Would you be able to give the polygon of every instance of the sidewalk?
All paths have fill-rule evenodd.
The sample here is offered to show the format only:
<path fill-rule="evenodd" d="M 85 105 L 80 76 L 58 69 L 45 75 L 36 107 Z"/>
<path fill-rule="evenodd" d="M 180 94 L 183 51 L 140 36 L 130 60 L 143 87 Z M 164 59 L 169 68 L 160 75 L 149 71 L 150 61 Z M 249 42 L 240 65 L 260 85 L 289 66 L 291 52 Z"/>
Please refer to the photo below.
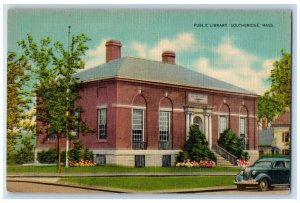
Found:
<path fill-rule="evenodd" d="M 236 186 L 232 186 L 212 187 L 199 188 L 183 189 L 172 189 L 168 190 L 148 191 L 139 191 L 124 189 L 116 188 L 112 188 L 100 186 L 90 187 L 92 186 L 84 186 L 79 184 L 59 181 L 59 177 L 50 178 L 48 177 L 30 177 L 32 178 L 24 177 L 19 177 L 15 176 L 13 177 L 9 177 L 7 178 L 7 182 L 22 182 L 39 184 L 46 185 L 62 186 L 65 187 L 78 188 L 92 190 L 102 192 L 119 193 L 136 194 L 140 193 L 149 194 L 158 194 L 191 193 L 211 192 L 218 191 L 232 191 L 236 190 Z"/>

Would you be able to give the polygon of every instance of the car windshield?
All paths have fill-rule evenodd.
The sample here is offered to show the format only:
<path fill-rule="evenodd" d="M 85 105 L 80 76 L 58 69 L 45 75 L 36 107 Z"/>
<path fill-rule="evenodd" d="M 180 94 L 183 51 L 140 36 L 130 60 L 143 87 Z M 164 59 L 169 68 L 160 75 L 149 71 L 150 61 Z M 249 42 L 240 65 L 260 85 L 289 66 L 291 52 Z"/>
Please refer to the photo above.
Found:
<path fill-rule="evenodd" d="M 257 161 L 259 162 L 254 163 L 253 167 L 270 168 L 272 163 L 271 161 Z"/>

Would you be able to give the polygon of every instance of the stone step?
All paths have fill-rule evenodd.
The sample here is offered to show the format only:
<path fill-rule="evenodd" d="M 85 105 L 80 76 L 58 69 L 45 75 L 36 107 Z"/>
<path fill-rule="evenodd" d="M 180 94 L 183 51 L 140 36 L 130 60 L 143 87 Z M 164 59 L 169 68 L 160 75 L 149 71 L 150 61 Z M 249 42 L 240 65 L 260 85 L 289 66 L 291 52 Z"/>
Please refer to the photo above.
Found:
<path fill-rule="evenodd" d="M 230 163 L 230 162 L 220 155 L 218 153 L 214 152 L 214 154 L 216 157 L 217 161 L 217 165 L 223 167 L 234 167 L 234 165 Z"/>

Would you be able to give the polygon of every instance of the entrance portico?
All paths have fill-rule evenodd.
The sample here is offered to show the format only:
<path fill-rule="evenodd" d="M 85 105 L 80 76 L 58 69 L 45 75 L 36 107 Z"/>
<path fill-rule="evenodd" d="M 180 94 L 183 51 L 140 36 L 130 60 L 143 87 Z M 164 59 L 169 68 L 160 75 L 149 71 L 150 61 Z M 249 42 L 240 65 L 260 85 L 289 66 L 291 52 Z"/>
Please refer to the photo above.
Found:
<path fill-rule="evenodd" d="M 212 147 L 212 121 L 211 117 L 212 111 L 212 107 L 202 106 L 192 106 L 188 105 L 190 106 L 185 106 L 184 108 L 186 116 L 186 140 L 188 139 L 189 135 L 189 127 L 194 124 L 198 126 L 199 126 L 200 131 L 205 134 L 205 136 L 208 142 L 210 150 Z"/>

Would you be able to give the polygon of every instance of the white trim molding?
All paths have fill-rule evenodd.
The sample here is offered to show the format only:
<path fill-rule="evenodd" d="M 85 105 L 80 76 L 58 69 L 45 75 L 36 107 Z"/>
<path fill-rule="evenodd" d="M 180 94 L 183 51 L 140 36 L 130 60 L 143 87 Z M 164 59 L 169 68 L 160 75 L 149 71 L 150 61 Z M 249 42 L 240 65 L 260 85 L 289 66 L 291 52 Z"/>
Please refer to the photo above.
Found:
<path fill-rule="evenodd" d="M 101 104 L 103 105 L 98 105 L 97 108 L 98 109 L 108 108 L 106 107 L 109 105 L 105 104 Z"/>
<path fill-rule="evenodd" d="M 159 108 L 159 111 L 167 111 L 171 112 L 172 110 L 172 108 Z"/>
<path fill-rule="evenodd" d="M 213 115 L 227 115 L 240 117 L 241 115 L 240 114 L 236 114 L 230 113 L 231 114 L 225 113 L 220 112 L 222 113 L 219 112 L 212 112 Z M 251 115 L 247 116 L 250 118 L 257 118 L 257 116 Z"/>
<path fill-rule="evenodd" d="M 146 108 L 146 106 L 136 106 L 128 104 L 114 103 L 113 102 L 111 106 L 113 107 L 120 108 L 127 108 L 132 109 L 133 108 L 137 109 L 141 109 L 145 110 Z"/>
<path fill-rule="evenodd" d="M 182 108 L 175 108 L 174 107 L 173 112 L 184 112 L 184 109 Z"/>

